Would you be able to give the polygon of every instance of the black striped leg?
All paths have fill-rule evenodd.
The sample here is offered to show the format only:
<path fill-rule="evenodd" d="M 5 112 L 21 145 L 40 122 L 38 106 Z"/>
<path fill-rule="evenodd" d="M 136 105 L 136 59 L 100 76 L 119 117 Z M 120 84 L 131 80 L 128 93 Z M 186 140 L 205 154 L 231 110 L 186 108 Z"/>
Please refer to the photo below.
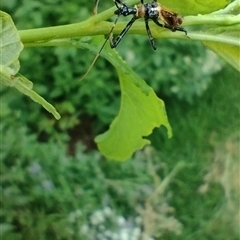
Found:
<path fill-rule="evenodd" d="M 166 25 L 161 24 L 157 19 L 152 19 L 156 25 L 157 25 L 164 28 L 169 29 L 174 32 L 175 31 L 179 31 L 184 32 L 187 37 L 187 32 L 184 28 L 180 27 L 173 27 Z"/>
<path fill-rule="evenodd" d="M 152 36 L 150 28 L 149 29 L 148 19 L 145 19 L 145 24 L 147 32 L 148 37 L 151 45 L 154 50 L 156 50 L 156 47 L 155 42 Z"/>
<path fill-rule="evenodd" d="M 121 41 L 122 39 L 131 27 L 132 25 L 136 20 L 135 15 L 128 23 L 126 26 L 115 40 L 112 41 L 114 42 L 110 41 L 110 45 L 112 49 L 113 48 L 117 47 L 117 46 Z"/>
<path fill-rule="evenodd" d="M 123 1 L 119 0 L 114 0 L 114 2 L 116 2 L 120 4 L 123 4 Z"/>
<path fill-rule="evenodd" d="M 115 4 L 118 9 L 120 7 L 117 5 L 122 3 L 118 1 L 114 1 Z"/>
<path fill-rule="evenodd" d="M 114 0 L 114 2 L 117 8 L 119 8 L 118 4 L 124 5 L 124 3 L 120 0 Z"/>
<path fill-rule="evenodd" d="M 179 31 L 184 32 L 187 37 L 188 37 L 187 32 L 187 30 L 182 27 L 175 27 L 171 30 L 174 31 Z"/>

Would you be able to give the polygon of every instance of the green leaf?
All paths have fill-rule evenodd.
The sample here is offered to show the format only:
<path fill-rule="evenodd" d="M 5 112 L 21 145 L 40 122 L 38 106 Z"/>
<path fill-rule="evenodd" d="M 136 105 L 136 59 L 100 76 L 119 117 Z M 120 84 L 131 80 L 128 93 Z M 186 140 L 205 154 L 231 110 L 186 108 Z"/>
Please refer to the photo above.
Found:
<path fill-rule="evenodd" d="M 233 67 L 238 71 L 240 72 L 240 48 L 236 46 L 224 44 L 218 43 L 209 42 L 205 42 L 204 44 L 213 51 L 221 57 Z"/>
<path fill-rule="evenodd" d="M 223 8 L 232 1 L 228 0 L 207 0 L 209 1 L 201 0 L 183 0 L 179 1 L 173 0 L 160 0 L 162 1 L 158 1 L 161 5 L 170 9 L 184 16 L 187 15 L 194 15 L 211 13 L 212 12 Z M 125 0 L 127 1 L 123 1 L 129 6 L 132 6 L 139 3 L 141 1 L 137 0 Z M 145 2 L 151 2 L 146 0 Z"/>
<path fill-rule="evenodd" d="M 11 18 L 7 13 L 0 11 L 0 25 L 2 30 L 0 33 L 0 57 L 1 55 L 0 62 L 0 79 L 1 83 L 7 86 L 14 87 L 19 91 L 24 94 L 30 97 L 31 99 L 40 104 L 48 111 L 53 114 L 56 119 L 60 119 L 60 116 L 56 109 L 38 94 L 32 90 L 33 85 L 31 81 L 19 74 L 17 74 L 20 68 L 19 60 L 18 60 L 20 53 L 23 49 L 23 45 L 20 40 L 17 30 Z"/>
<path fill-rule="evenodd" d="M 23 76 L 19 74 L 18 74 L 12 78 L 10 82 L 11 85 L 9 85 L 9 81 L 8 83 L 7 81 L 5 85 L 7 85 L 11 87 L 14 87 L 19 91 L 24 94 L 28 96 L 34 101 L 40 104 L 49 112 L 54 115 L 54 116 L 57 120 L 60 119 L 60 115 L 59 114 L 54 107 L 43 98 L 34 91 L 32 90 L 32 86 L 33 86 L 32 82 Z"/>
<path fill-rule="evenodd" d="M 203 41 L 204 45 L 205 45 L 221 57 L 233 67 L 238 71 L 240 72 L 240 43 L 239 39 L 240 33 L 240 24 L 236 25 L 235 25 L 231 28 L 219 28 L 212 31 L 210 32 L 216 36 L 227 39 L 228 42 L 233 44 L 227 44 L 219 42 L 209 41 Z"/>
<path fill-rule="evenodd" d="M 169 138 L 172 135 L 171 128 L 168 121 L 163 101 L 158 98 L 151 87 L 150 87 L 133 71 L 128 66 L 117 53 L 108 46 L 104 50 L 101 55 L 110 61 L 115 67 L 119 76 L 121 91 L 121 103 L 118 115 L 113 121 L 108 131 L 96 137 L 95 140 L 101 153 L 110 159 L 119 160 L 125 160 L 131 156 L 135 151 L 150 143 L 150 141 L 144 137 L 149 136 L 154 128 L 163 125 L 167 128 Z M 80 44 L 94 52 L 99 51 L 99 46 L 86 44 L 86 43 Z M 101 37 L 101 44 L 103 43 L 103 39 Z"/>
<path fill-rule="evenodd" d="M 152 89 L 146 94 L 138 87 L 134 83 L 133 79 L 137 77 L 134 73 L 126 74 L 122 71 L 117 69 L 121 85 L 121 104 L 119 113 L 112 123 L 109 130 L 103 134 L 99 135 L 95 139 L 98 145 L 99 149 L 106 157 L 117 160 L 124 160 L 130 157 L 136 150 L 140 149 L 145 145 L 150 143 L 150 141 L 144 138 L 150 134 L 154 128 L 162 125 L 167 126 L 169 138 L 171 135 L 171 129 L 168 122 L 163 101 L 157 97 Z"/>
<path fill-rule="evenodd" d="M 182 1 L 170 0 L 162 0 L 161 3 L 164 6 L 168 7 L 173 10 L 180 14 L 185 15 L 183 16 L 190 15 L 194 15 L 211 13 L 212 12 L 221 9 L 227 5 L 230 1 L 228 0 L 207 0 L 209 1 L 201 0 L 186 0 Z"/>
<path fill-rule="evenodd" d="M 239 12 L 240 8 L 240 0 L 236 0 L 231 3 L 223 9 L 208 15 L 207 14 L 205 18 L 212 17 L 211 25 L 209 20 L 209 25 L 206 25 L 204 29 L 196 34 L 190 34 L 193 38 L 201 40 L 203 44 L 213 51 L 221 57 L 233 67 L 238 71 L 240 71 L 240 43 L 239 39 L 240 35 L 240 16 Z"/>
<path fill-rule="evenodd" d="M 14 75 L 19 71 L 20 65 L 18 60 L 21 50 L 22 52 L 23 46 L 23 45 L 20 40 L 17 30 L 11 18 L 7 13 L 0 11 L 0 25 L 1 29 L 0 34 L 0 64 L 3 68 L 4 66 L 4 71 L 8 71 L 10 75 Z"/>

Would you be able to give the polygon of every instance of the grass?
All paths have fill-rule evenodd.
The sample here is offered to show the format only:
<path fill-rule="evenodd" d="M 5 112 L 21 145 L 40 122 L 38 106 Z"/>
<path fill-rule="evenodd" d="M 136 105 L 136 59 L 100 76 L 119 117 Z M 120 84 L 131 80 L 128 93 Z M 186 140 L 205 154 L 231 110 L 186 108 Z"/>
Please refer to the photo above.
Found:
<path fill-rule="evenodd" d="M 4 239 L 74 239 L 78 239 L 79 226 L 84 226 L 91 231 L 93 237 L 99 226 L 87 226 L 88 219 L 106 205 L 111 207 L 115 218 L 131 216 L 130 220 L 137 215 L 141 216 L 145 225 L 144 232 L 150 234 L 161 234 L 167 240 L 206 240 L 238 240 L 239 209 L 238 205 L 239 195 L 239 103 L 239 74 L 232 69 L 226 68 L 218 75 L 204 94 L 191 105 L 176 100 L 166 101 L 168 114 L 173 130 L 174 136 L 170 141 L 158 134 L 163 130 L 156 130 L 151 139 L 156 150 L 148 148 L 136 153 L 133 159 L 124 163 L 120 163 L 103 160 L 97 152 L 84 153 L 83 149 L 78 145 L 76 156 L 67 156 L 66 151 L 67 147 L 55 142 L 39 143 L 34 136 L 30 136 L 21 122 L 15 122 L 11 116 L 8 122 L 3 122 L 3 134 L 4 138 L 2 155 L 4 162 L 1 169 L 2 173 L 3 205 L 2 216 L 2 228 L 8 229 Z M 176 174 L 171 173 L 179 163 L 184 163 L 186 167 L 179 169 Z M 75 215 L 74 222 L 68 222 L 69 216 Z M 104 228 L 108 228 L 109 224 L 106 220 Z"/>
<path fill-rule="evenodd" d="M 236 197 L 231 212 L 234 208 L 233 217 L 235 224 L 239 219 L 239 212 L 236 200 L 240 198 L 239 189 L 239 152 L 240 147 L 239 143 L 240 133 L 239 129 L 240 119 L 239 103 L 240 97 L 239 73 L 231 69 L 226 69 L 217 75 L 208 90 L 192 105 L 173 103 L 175 102 L 167 103 L 168 115 L 172 124 L 174 136 L 170 141 L 165 141 L 163 145 L 156 147 L 162 149 L 160 153 L 163 159 L 166 159 L 171 169 L 178 161 L 183 161 L 189 165 L 185 170 L 180 173 L 171 186 L 174 197 L 171 203 L 176 209 L 176 216 L 184 226 L 182 235 L 178 237 L 174 237 L 171 239 L 182 239 L 186 240 L 197 239 L 212 239 L 217 240 L 226 239 L 233 240 L 237 239 L 237 225 L 227 221 L 230 209 L 226 209 L 220 214 L 225 205 L 229 202 L 227 192 L 230 192 Z M 215 179 L 209 180 L 208 187 L 208 191 L 200 194 L 199 190 L 206 180 L 206 175 L 213 171 L 217 166 L 216 160 L 221 155 L 221 164 L 225 167 L 220 171 L 216 171 L 218 181 Z M 225 186 L 220 178 L 225 174 Z M 233 169 L 233 165 L 237 167 L 234 174 L 230 174 Z M 155 140 L 155 147 L 158 140 Z M 230 145 L 235 147 L 226 147 Z M 230 188 L 232 191 L 226 190 Z"/>

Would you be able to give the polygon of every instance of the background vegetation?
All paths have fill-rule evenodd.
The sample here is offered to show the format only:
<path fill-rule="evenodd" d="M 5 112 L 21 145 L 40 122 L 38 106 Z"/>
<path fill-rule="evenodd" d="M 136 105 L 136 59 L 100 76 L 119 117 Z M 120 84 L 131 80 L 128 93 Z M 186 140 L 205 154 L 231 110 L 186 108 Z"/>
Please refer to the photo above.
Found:
<path fill-rule="evenodd" d="M 119 46 L 118 51 L 133 69 L 154 88 L 159 97 L 164 100 L 174 135 L 172 139 L 167 140 L 164 128 L 156 129 L 151 136 L 152 146 L 138 152 L 129 160 L 123 163 L 114 162 L 104 159 L 97 150 L 93 140 L 96 135 L 106 130 L 119 109 L 120 91 L 117 76 L 112 67 L 103 59 L 98 60 L 88 78 L 80 84 L 76 80 L 86 71 L 94 56 L 87 51 L 70 48 L 25 48 L 21 55 L 21 73 L 33 80 L 35 90 L 56 107 L 61 114 L 61 120 L 57 121 L 37 104 L 10 88 L 1 87 L 1 230 L 3 239 L 142 239 L 178 239 L 190 240 L 195 239 L 232 240 L 239 239 L 239 143 L 240 139 L 239 132 L 239 74 L 201 44 L 176 40 L 157 40 L 157 52 L 151 50 L 146 36 L 127 35 Z M 23 29 L 72 23 L 88 18 L 94 4 L 87 1 L 62 1 L 58 0 L 44 1 L 9 1 L 4 3 L 4 10 L 11 14 L 18 29 Z M 112 2 L 100 3 L 100 11 L 112 6 Z"/>

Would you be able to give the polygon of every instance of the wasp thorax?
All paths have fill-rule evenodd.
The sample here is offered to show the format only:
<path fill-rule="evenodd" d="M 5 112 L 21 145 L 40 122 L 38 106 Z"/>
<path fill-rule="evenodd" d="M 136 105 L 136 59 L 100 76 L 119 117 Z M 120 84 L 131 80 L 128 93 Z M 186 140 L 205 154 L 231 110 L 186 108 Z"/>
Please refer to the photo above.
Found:
<path fill-rule="evenodd" d="M 181 19 L 183 18 L 178 16 L 177 19 L 177 24 L 178 26 L 182 24 L 183 20 Z"/>

